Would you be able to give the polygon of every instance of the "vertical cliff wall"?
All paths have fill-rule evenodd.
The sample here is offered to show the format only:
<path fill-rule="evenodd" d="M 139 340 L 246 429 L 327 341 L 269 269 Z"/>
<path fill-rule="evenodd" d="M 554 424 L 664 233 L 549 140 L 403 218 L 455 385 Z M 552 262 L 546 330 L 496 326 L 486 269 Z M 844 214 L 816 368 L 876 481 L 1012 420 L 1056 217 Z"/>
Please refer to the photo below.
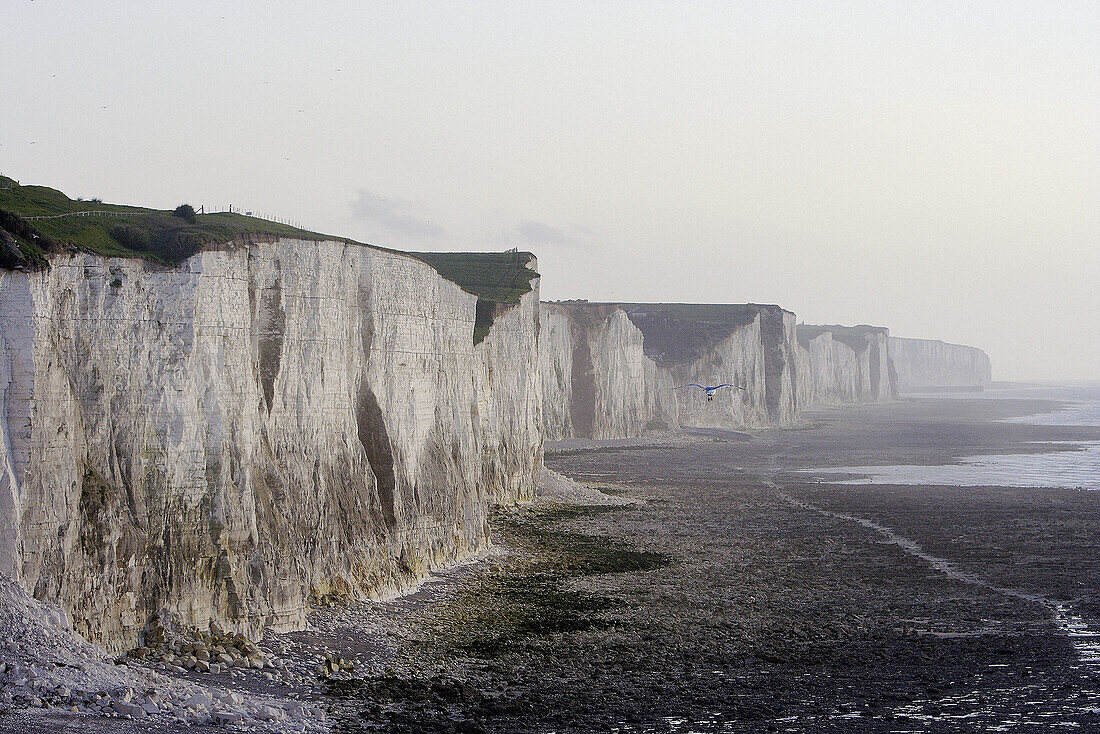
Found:
<path fill-rule="evenodd" d="M 150 614 L 167 606 L 195 625 L 213 619 L 245 631 L 299 627 L 311 602 L 379 593 L 408 583 L 428 569 L 478 551 L 487 543 L 486 504 L 529 496 L 540 459 L 536 295 L 499 314 L 491 334 L 474 348 L 475 298 L 414 257 L 338 242 L 282 241 L 199 253 L 172 270 L 137 260 L 80 255 L 55 257 L 47 270 L 0 273 L 0 567 L 38 597 L 58 602 L 71 613 L 78 631 L 113 648 L 133 644 Z"/>
<path fill-rule="evenodd" d="M 540 309 L 539 359 L 542 388 L 542 415 L 544 440 L 554 441 L 577 436 L 572 425 L 573 369 L 574 345 L 572 323 L 569 310 L 557 304 L 541 303 Z"/>
<path fill-rule="evenodd" d="M 900 389 L 925 388 L 958 388 L 981 389 L 991 382 L 991 363 L 988 356 L 980 349 L 962 345 L 951 344 L 936 340 L 930 340 L 890 337 L 889 343 L 896 370 Z"/>
<path fill-rule="evenodd" d="M 667 305 L 648 306 L 628 305 L 632 320 L 641 327 L 654 354 L 675 385 L 732 383 L 742 389 L 725 388 L 716 392 L 711 400 L 700 390 L 693 388 L 677 389 L 676 394 L 681 425 L 691 427 L 738 428 L 788 425 L 796 420 L 798 414 L 795 315 L 776 306 Z"/>
<path fill-rule="evenodd" d="M 860 326 L 854 327 L 798 325 L 798 392 L 802 408 L 839 405 L 844 403 L 881 402 L 897 397 L 896 377 L 892 365 L 887 328 Z"/>
<path fill-rule="evenodd" d="M 655 363 L 644 354 L 642 334 L 620 308 L 611 304 L 541 304 L 540 358 L 542 375 L 544 429 L 547 440 L 579 437 L 605 439 L 637 436 L 647 432 L 674 429 L 677 425 L 675 400 L 670 377 L 658 369 Z"/>
<path fill-rule="evenodd" d="M 620 438 L 681 426 L 736 428 L 788 424 L 797 418 L 795 316 L 775 306 L 737 306 L 694 304 L 598 304 L 569 302 L 542 305 L 540 355 L 543 380 L 545 437 L 549 440 L 577 437 Z M 735 383 L 746 390 L 721 390 L 709 402 L 702 390 L 674 388 L 692 382 L 704 384 Z"/>
<path fill-rule="evenodd" d="M 543 430 L 543 400 L 539 356 L 539 290 L 537 277 L 532 283 L 532 290 L 521 297 L 518 305 L 496 305 L 490 332 L 474 349 L 478 361 L 477 384 L 477 415 L 481 448 L 481 483 L 490 504 L 509 504 L 533 499 L 542 462 Z M 534 259 L 527 266 L 536 270 Z"/>

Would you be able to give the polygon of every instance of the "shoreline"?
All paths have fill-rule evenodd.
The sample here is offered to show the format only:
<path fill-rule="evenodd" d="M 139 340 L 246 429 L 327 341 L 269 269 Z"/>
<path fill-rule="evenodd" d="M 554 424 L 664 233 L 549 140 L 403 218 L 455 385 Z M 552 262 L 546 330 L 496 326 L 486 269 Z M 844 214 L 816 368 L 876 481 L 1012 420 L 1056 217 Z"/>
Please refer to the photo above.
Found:
<path fill-rule="evenodd" d="M 1072 490 L 822 484 L 795 470 L 833 465 L 949 462 L 984 453 L 1036 451 L 1031 440 L 1098 440 L 1100 429 L 1004 422 L 1005 418 L 1049 412 L 1052 400 L 922 398 L 881 405 L 846 406 L 810 412 L 804 427 L 746 432 L 702 432 L 675 439 L 547 447 L 547 465 L 588 484 L 607 486 L 636 504 L 598 508 L 541 501 L 494 515 L 493 546 L 486 556 L 430 576 L 410 595 L 313 612 L 309 630 L 266 636 L 260 648 L 289 662 L 301 680 L 288 684 L 247 673 L 242 677 L 202 676 L 203 681 L 248 694 L 302 700 L 326 712 L 325 727 L 337 731 L 711 731 L 804 730 L 880 731 L 900 725 L 964 731 L 964 722 L 1044 727 L 1056 722 L 1100 725 L 1100 702 L 1065 632 L 1038 605 L 987 587 L 1010 587 L 1023 562 L 1038 594 L 1060 605 L 1088 631 L 1100 623 L 1100 562 L 1086 520 L 1100 515 L 1100 495 Z M 0 731 L 166 731 L 162 723 L 23 711 L 0 717 Z M 955 580 L 911 554 L 884 546 L 878 531 L 834 515 L 854 516 L 889 529 L 937 557 L 989 582 L 985 587 Z M 323 681 L 309 672 L 326 654 L 357 663 L 354 670 Z M 1031 723 L 1013 714 L 1036 689 L 1043 693 L 1044 714 Z M 208 727 L 169 726 L 168 731 L 205 731 Z M 783 497 L 815 507 L 802 510 Z"/>
<path fill-rule="evenodd" d="M 867 436 L 887 434 L 894 446 L 881 461 L 916 452 L 928 463 L 951 461 L 976 451 L 1032 450 L 1023 443 L 1053 430 L 1062 440 L 1093 438 L 1098 429 L 1000 424 L 997 419 L 1050 410 L 1050 401 L 936 405 L 920 402 L 822 411 L 811 428 L 703 438 L 671 445 L 646 441 L 548 451 L 550 466 L 587 481 L 610 482 L 645 504 L 611 511 L 532 520 L 562 533 L 604 538 L 609 546 L 668 555 L 670 564 L 645 571 L 570 575 L 558 588 L 611 602 L 590 614 L 598 624 L 584 630 L 529 635 L 507 650 L 487 657 L 452 649 L 434 661 L 445 663 L 441 673 L 345 693 L 336 709 L 340 730 L 445 731 L 972 731 L 976 725 L 1043 731 L 1055 724 L 1097 726 L 1100 707 L 1091 669 L 1084 671 L 1070 629 L 1089 634 L 1100 618 L 1095 550 L 1057 537 L 1079 538 L 1100 510 L 1100 495 L 1078 490 L 824 485 L 784 473 L 790 465 L 815 465 L 828 455 L 838 464 L 883 451 L 880 443 L 863 444 Z M 786 494 L 832 500 L 838 513 L 904 531 L 917 556 L 858 522 L 790 506 Z M 475 586 L 466 588 L 452 619 L 497 601 L 502 589 Z M 1043 530 L 1037 539 L 1009 531 L 1006 517 Z M 1034 573 L 1034 588 L 1012 586 L 1021 561 Z M 957 579 L 924 557 L 932 553 L 963 575 Z M 446 649 L 460 628 L 442 628 L 437 643 Z M 929 434 L 946 430 L 949 440 L 927 442 Z M 523 580 L 533 574 L 515 566 L 508 572 Z"/>

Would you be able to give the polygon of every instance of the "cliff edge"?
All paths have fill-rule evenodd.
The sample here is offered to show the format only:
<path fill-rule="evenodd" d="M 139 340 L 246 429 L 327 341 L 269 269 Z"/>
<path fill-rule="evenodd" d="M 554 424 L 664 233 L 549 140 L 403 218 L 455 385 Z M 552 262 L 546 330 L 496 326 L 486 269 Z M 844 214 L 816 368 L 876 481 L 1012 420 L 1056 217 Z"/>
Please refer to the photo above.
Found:
<path fill-rule="evenodd" d="M 136 645 L 148 619 L 163 608 L 200 627 L 212 620 L 247 634 L 301 627 L 311 605 L 390 593 L 409 585 L 429 570 L 480 552 L 488 544 L 488 507 L 532 497 L 541 463 L 541 399 L 537 351 L 538 280 L 533 257 L 517 252 L 523 272 L 509 294 L 478 292 L 482 284 L 446 278 L 423 257 L 317 236 L 237 232 L 230 241 L 204 245 L 175 263 L 133 251 L 115 258 L 72 240 L 59 240 L 0 271 L 0 569 L 39 599 L 50 599 L 69 612 L 79 633 L 114 650 Z M 81 237 L 95 237 L 99 213 L 44 221 L 17 216 L 27 227 L 4 241 L 23 246 L 41 222 L 79 220 Z"/>

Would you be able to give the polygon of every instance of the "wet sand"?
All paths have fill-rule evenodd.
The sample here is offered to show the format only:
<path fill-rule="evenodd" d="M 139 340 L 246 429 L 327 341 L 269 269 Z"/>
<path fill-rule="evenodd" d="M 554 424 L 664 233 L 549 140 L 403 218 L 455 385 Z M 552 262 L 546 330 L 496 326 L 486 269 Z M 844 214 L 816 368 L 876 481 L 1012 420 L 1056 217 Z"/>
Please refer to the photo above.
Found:
<path fill-rule="evenodd" d="M 609 483 L 646 504 L 596 512 L 525 508 L 497 518 L 502 540 L 513 552 L 496 560 L 494 570 L 469 576 L 440 604 L 413 610 L 406 623 L 422 631 L 394 676 L 342 687 L 333 710 L 339 731 L 845 731 L 1046 731 L 1056 725 L 1100 728 L 1100 670 L 1067 633 L 1067 620 L 1077 616 L 1086 629 L 1100 624 L 1099 494 L 1074 490 L 819 484 L 804 469 L 856 465 L 951 462 L 961 456 L 1051 450 L 1032 441 L 1097 440 L 1098 429 L 999 423 L 995 419 L 1050 409 L 1043 402 L 950 399 L 847 408 L 813 414 L 805 429 L 727 435 L 712 430 L 672 444 L 568 449 L 548 455 L 549 466 L 577 479 Z M 538 540 L 541 532 L 584 555 L 595 538 L 607 552 L 662 559 L 637 571 L 557 557 Z M 558 595 L 541 607 L 531 593 Z"/>

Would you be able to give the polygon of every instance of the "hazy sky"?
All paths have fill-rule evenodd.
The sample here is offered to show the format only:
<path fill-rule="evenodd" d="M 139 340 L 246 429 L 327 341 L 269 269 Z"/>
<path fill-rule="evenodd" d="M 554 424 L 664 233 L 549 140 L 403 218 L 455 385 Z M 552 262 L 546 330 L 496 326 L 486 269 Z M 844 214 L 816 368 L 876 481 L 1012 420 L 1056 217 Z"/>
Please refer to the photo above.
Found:
<path fill-rule="evenodd" d="M 779 303 L 807 322 L 885 324 L 898 336 L 937 338 L 984 347 L 992 358 L 995 378 L 1100 378 L 1100 2 L 683 2 L 600 2 L 94 3 L 0 0 L 3 70 L 0 79 L 0 173 L 83 197 L 160 207 L 235 205 L 296 219 L 309 228 L 403 249 L 531 249 L 539 256 L 544 299 Z"/>

